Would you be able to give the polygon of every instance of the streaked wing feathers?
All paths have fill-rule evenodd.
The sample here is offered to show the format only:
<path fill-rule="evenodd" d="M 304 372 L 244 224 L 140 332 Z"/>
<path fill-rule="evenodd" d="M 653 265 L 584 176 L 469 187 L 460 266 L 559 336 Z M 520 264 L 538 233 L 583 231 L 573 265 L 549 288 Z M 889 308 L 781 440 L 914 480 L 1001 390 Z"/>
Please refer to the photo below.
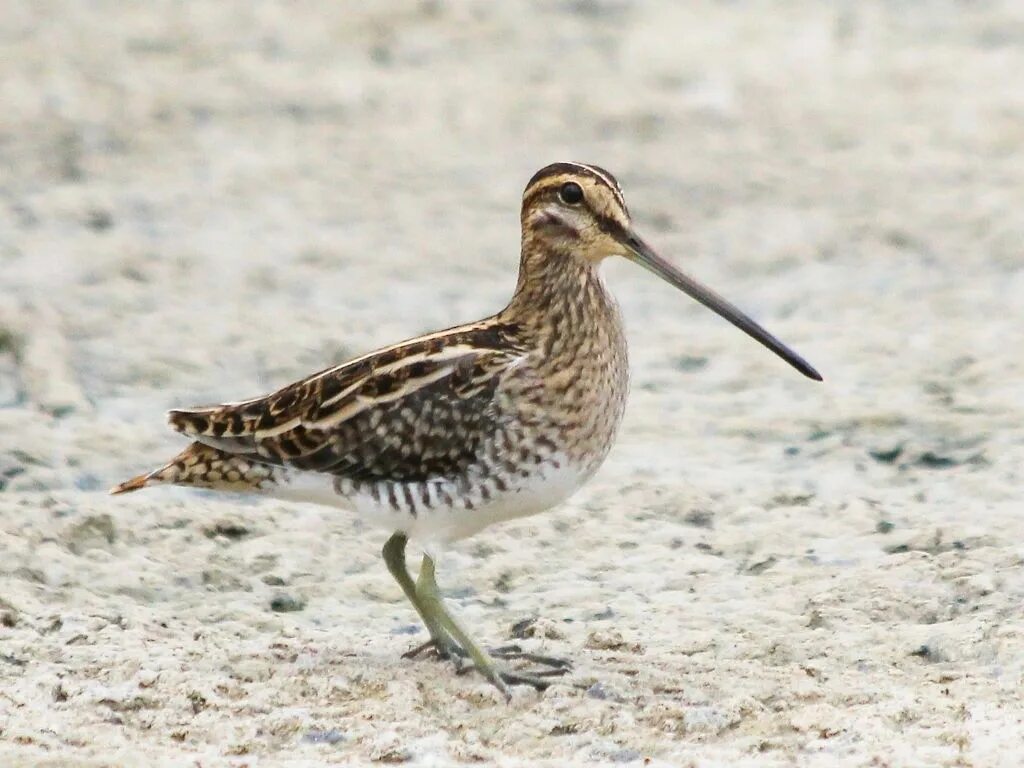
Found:
<path fill-rule="evenodd" d="M 258 460 L 358 479 L 406 480 L 453 473 L 471 463 L 488 431 L 486 421 L 495 419 L 494 396 L 501 375 L 518 361 L 523 351 L 514 343 L 514 328 L 493 324 L 425 337 L 363 357 L 291 385 L 265 397 L 239 403 L 169 412 L 170 426 L 199 441 L 225 451 L 250 455 Z"/>

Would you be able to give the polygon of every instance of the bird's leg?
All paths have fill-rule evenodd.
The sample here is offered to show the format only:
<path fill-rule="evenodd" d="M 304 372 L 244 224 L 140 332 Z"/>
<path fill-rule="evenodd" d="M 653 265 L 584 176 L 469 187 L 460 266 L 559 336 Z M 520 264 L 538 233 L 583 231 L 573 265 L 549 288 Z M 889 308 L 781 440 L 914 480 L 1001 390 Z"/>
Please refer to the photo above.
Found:
<path fill-rule="evenodd" d="M 429 615 L 452 638 L 471 659 L 474 667 L 507 698 L 511 698 L 508 684 L 527 684 L 542 691 L 551 683 L 544 677 L 563 674 L 568 670 L 568 666 L 559 664 L 554 669 L 532 674 L 501 670 L 489 653 L 472 639 L 468 633 L 445 606 L 436 583 L 434 562 L 428 555 L 424 555 L 416 585 L 416 591 L 422 606 L 423 615 Z M 530 658 L 519 650 L 503 649 L 507 652 L 501 655 L 511 658 Z"/>
<path fill-rule="evenodd" d="M 404 658 L 411 658 L 432 647 L 439 657 L 443 659 L 453 658 L 458 659 L 465 655 L 438 622 L 424 607 L 415 585 L 406 568 L 405 553 L 407 538 L 403 533 L 395 533 L 385 544 L 382 551 L 383 558 L 390 572 L 396 580 L 420 616 L 430 635 L 430 640 L 404 654 Z"/>
<path fill-rule="evenodd" d="M 434 561 L 424 553 L 420 570 L 415 587 L 418 597 L 422 604 L 424 614 L 440 625 L 466 652 L 472 660 L 474 665 L 507 699 L 511 699 L 511 694 L 494 661 L 486 651 L 475 642 L 446 608 L 436 583 Z"/>

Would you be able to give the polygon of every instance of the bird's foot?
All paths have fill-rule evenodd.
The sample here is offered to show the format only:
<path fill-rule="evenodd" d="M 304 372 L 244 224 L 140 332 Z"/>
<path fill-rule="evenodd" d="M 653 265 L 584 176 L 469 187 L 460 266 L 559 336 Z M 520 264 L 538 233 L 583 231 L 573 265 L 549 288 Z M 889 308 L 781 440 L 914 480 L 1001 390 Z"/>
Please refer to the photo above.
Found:
<path fill-rule="evenodd" d="M 559 677 L 571 671 L 571 661 L 527 652 L 517 645 L 509 645 L 488 650 L 488 663 L 479 671 L 510 700 L 511 696 L 508 686 L 517 685 L 527 685 L 544 692 L 552 683 L 551 678 Z M 491 660 L 512 661 L 526 661 L 546 668 L 535 670 L 512 669 L 498 664 Z M 477 664 L 469 664 L 458 669 L 456 674 L 463 675 L 477 668 Z"/>
<path fill-rule="evenodd" d="M 523 660 L 535 664 L 565 671 L 571 670 L 572 664 L 571 660 L 548 656 L 524 651 L 521 646 L 513 644 L 487 650 L 488 654 L 494 658 L 506 660 Z M 433 637 L 423 643 L 402 654 L 402 658 L 412 659 L 429 654 L 440 660 L 461 659 L 468 658 L 469 654 L 451 640 L 441 640 Z"/>
<path fill-rule="evenodd" d="M 572 666 L 571 661 L 524 651 L 519 645 L 509 645 L 487 650 L 488 660 L 515 661 L 524 661 L 546 668 L 535 670 L 509 669 L 492 662 L 483 666 L 480 673 L 507 698 L 511 697 L 509 685 L 528 685 L 541 692 L 550 686 L 553 678 L 570 673 Z M 457 675 L 463 675 L 478 669 L 475 663 L 465 663 L 470 655 L 465 650 L 449 639 L 432 638 L 402 654 L 404 658 L 415 658 L 427 656 L 444 661 L 454 661 Z"/>
<path fill-rule="evenodd" d="M 570 670 L 570 666 L 560 666 L 547 669 L 533 670 L 521 670 L 504 668 L 494 664 L 480 670 L 485 678 L 501 691 L 508 700 L 512 697 L 508 686 L 517 685 L 528 685 L 539 691 L 544 691 L 553 683 L 551 679 L 567 674 Z M 469 664 L 458 668 L 457 675 L 463 675 L 477 669 L 476 664 Z"/>
<path fill-rule="evenodd" d="M 443 661 L 454 660 L 458 662 L 467 657 L 467 653 L 453 641 L 447 638 L 432 637 L 430 639 L 402 654 L 402 659 L 414 659 L 422 656 L 426 656 Z"/>

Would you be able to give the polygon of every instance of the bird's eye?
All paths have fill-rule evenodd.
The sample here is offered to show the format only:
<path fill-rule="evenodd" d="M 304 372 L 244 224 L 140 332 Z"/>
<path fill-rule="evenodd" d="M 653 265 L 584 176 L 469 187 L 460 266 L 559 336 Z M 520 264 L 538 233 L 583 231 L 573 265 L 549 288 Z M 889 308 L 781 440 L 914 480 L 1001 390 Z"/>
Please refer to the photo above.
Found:
<path fill-rule="evenodd" d="M 562 202 L 568 205 L 575 205 L 581 203 L 584 197 L 583 191 L 579 184 L 572 182 L 567 182 L 560 187 L 559 192 L 559 196 Z"/>

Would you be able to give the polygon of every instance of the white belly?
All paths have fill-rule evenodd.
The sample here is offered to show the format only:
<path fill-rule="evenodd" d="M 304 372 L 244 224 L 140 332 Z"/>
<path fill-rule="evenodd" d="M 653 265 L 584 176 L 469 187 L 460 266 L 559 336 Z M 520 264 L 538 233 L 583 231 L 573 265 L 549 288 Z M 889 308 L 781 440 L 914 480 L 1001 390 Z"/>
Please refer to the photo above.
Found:
<path fill-rule="evenodd" d="M 558 456 L 533 470 L 529 476 L 507 481 L 501 490 L 493 479 L 482 478 L 461 486 L 442 479 L 410 484 L 386 483 L 370 486 L 314 473 L 291 472 L 265 491 L 274 497 L 344 508 L 354 511 L 368 523 L 395 532 L 400 531 L 424 544 L 450 542 L 473 535 L 489 525 L 542 512 L 565 500 L 583 485 L 588 476 L 563 456 Z"/>

